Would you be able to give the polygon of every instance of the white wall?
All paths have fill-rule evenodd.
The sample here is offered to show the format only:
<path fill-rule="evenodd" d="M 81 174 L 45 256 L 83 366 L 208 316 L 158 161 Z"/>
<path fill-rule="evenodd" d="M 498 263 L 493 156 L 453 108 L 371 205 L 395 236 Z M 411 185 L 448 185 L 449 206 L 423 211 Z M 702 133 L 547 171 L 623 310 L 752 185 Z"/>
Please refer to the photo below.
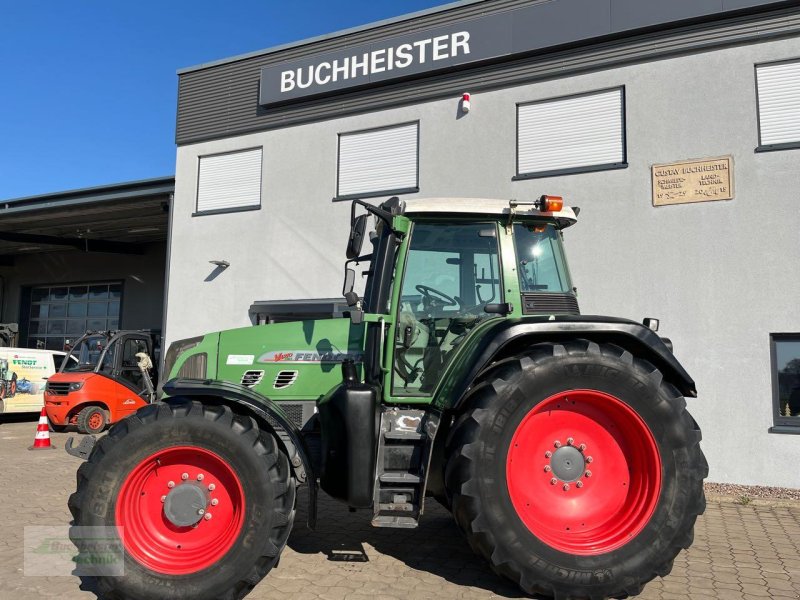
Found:
<path fill-rule="evenodd" d="M 766 433 L 772 422 L 772 394 L 769 369 L 769 332 L 800 332 L 796 302 L 800 294 L 800 212 L 797 207 L 800 178 L 800 150 L 754 154 L 757 143 L 754 63 L 800 56 L 800 40 L 789 39 L 640 64 L 498 91 L 472 94 L 472 112 L 457 119 L 458 93 L 450 99 L 178 148 L 167 321 L 168 340 L 249 324 L 247 309 L 253 300 L 339 295 L 350 204 L 334 204 L 337 133 L 420 119 L 420 196 L 475 196 L 533 198 L 543 193 L 560 194 L 582 209 L 580 223 L 567 232 L 568 251 L 583 313 L 631 317 L 660 316 L 663 334 L 673 339 L 678 357 L 696 380 L 700 398 L 688 402 L 703 431 L 713 481 L 800 487 L 800 437 Z M 626 86 L 628 169 L 515 182 L 515 103 L 616 86 Z M 261 211 L 194 217 L 198 155 L 255 146 L 264 146 L 263 194 Z M 651 204 L 650 164 L 731 154 L 734 158 L 736 198 L 731 201 L 654 208 Z M 232 266 L 210 282 L 211 259 L 229 260 Z"/>

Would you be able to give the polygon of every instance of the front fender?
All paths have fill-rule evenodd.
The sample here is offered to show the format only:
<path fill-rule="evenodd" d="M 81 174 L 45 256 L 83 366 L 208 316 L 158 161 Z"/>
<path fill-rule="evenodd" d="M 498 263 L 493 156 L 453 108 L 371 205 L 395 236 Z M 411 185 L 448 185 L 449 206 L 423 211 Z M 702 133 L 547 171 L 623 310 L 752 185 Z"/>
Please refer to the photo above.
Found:
<path fill-rule="evenodd" d="M 483 329 L 471 340 L 467 340 L 461 353 L 456 357 L 438 389 L 433 400 L 434 406 L 441 410 L 457 408 L 471 384 L 482 371 L 497 360 L 519 351 L 532 344 L 545 341 L 554 342 L 570 339 L 581 338 L 617 344 L 634 354 L 653 363 L 684 396 L 693 397 L 697 395 L 695 383 L 664 342 L 655 332 L 639 323 L 625 319 L 600 316 L 569 316 L 565 315 L 496 320 L 490 327 Z"/>
<path fill-rule="evenodd" d="M 271 429 L 288 457 L 295 476 L 299 482 L 307 482 L 309 490 L 308 527 L 314 530 L 316 523 L 317 493 L 317 477 L 314 471 L 309 452 L 297 426 L 288 417 L 279 404 L 253 390 L 240 385 L 218 380 L 204 379 L 176 379 L 164 383 L 163 390 L 169 396 L 179 396 L 192 398 L 202 402 L 228 404 L 232 409 L 239 407 L 238 412 L 248 413 L 256 419 L 261 427 Z M 276 431 L 272 423 L 278 423 L 283 432 Z M 161 401 L 169 401 L 168 397 Z"/>

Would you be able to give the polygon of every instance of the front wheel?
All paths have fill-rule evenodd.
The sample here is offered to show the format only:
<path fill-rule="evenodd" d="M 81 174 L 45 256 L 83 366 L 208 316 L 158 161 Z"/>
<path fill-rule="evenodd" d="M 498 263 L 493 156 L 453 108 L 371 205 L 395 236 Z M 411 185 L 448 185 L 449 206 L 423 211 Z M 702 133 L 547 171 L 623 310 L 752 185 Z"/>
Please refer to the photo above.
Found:
<path fill-rule="evenodd" d="M 98 434 L 105 430 L 108 424 L 107 412 L 101 407 L 92 405 L 84 408 L 77 414 L 76 423 L 78 432 L 84 434 Z"/>
<path fill-rule="evenodd" d="M 526 593 L 547 595 L 561 600 L 618 597 L 638 594 L 647 581 L 670 572 L 675 555 L 692 543 L 694 522 L 705 506 L 702 484 L 708 467 L 699 445 L 700 433 L 679 392 L 650 364 L 615 346 L 583 341 L 562 344 L 539 344 L 524 355 L 502 361 L 484 375 L 466 400 L 466 408 L 454 425 L 447 443 L 446 485 L 455 518 L 474 550 L 488 559 L 495 570 L 516 582 Z"/>
<path fill-rule="evenodd" d="M 68 502 L 77 526 L 104 526 L 112 528 L 124 549 L 124 576 L 97 575 L 98 590 L 111 597 L 208 600 L 241 598 L 273 568 L 286 542 L 293 523 L 295 506 L 295 485 L 288 460 L 273 436 L 260 430 L 253 418 L 234 415 L 228 407 L 207 405 L 175 398 L 166 403 L 146 406 L 110 429 L 78 471 L 78 488 Z M 79 564 L 94 564 L 94 547 L 83 542 L 77 528 L 72 539 L 80 551 Z"/>

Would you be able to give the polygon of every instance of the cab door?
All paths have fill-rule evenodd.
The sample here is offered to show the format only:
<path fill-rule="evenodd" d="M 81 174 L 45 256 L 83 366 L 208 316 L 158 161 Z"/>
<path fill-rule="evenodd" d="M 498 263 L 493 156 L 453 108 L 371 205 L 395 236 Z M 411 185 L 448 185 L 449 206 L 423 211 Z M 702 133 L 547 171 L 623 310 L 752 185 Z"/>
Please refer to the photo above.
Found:
<path fill-rule="evenodd" d="M 499 313 L 504 300 L 498 244 L 497 222 L 448 224 L 417 222 L 413 227 L 404 263 L 402 284 L 394 296 L 395 321 L 391 329 L 393 351 L 390 390 L 394 399 L 420 397 L 420 402 L 430 397 L 464 341 L 479 326 Z M 485 311 L 490 304 L 497 309 L 493 312 Z"/>

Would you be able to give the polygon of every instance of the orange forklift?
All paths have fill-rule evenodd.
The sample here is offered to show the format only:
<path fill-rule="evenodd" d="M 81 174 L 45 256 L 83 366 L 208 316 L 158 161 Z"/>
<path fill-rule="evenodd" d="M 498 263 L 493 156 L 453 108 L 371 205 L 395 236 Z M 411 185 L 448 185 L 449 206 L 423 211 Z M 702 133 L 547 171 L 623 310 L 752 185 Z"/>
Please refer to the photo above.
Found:
<path fill-rule="evenodd" d="M 158 334 L 148 330 L 126 330 L 122 331 L 90 331 L 75 342 L 67 359 L 63 361 L 60 369 L 47 380 L 44 393 L 45 407 L 50 424 L 55 431 L 63 431 L 70 426 L 76 427 L 79 433 L 98 434 L 109 425 L 116 422 L 156 399 L 154 382 L 158 381 L 153 365 L 154 350 L 157 346 Z"/>

